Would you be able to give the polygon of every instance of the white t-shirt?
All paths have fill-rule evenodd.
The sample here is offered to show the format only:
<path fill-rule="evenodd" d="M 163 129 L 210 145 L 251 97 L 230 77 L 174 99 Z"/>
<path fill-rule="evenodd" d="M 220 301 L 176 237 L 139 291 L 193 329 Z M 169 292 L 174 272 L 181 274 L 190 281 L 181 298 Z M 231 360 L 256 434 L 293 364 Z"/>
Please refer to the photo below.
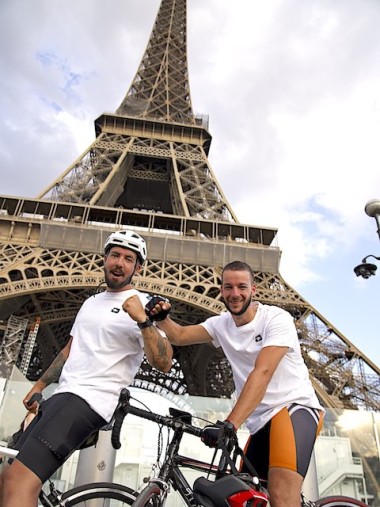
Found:
<path fill-rule="evenodd" d="M 84 302 L 78 313 L 71 331 L 73 339 L 69 356 L 63 368 L 57 388 L 54 393 L 71 392 L 86 400 L 93 409 L 107 421 L 110 420 L 116 407 L 120 390 L 132 382 L 140 367 L 144 353 L 143 349 L 144 343 L 141 332 L 136 323 L 122 308 L 123 301 L 137 293 L 144 307 L 148 300 L 147 295 L 141 293 L 134 289 L 124 291 L 116 292 L 105 291 L 89 298 Z"/>
<path fill-rule="evenodd" d="M 261 428 L 279 411 L 290 404 L 295 403 L 314 408 L 322 409 L 310 380 L 308 371 L 302 357 L 296 329 L 291 315 L 280 307 L 259 304 L 254 319 L 245 325 L 237 327 L 230 313 L 228 312 L 208 319 L 202 324 L 213 339 L 214 346 L 222 348 L 231 366 L 237 394 L 239 396 L 249 375 L 254 368 L 257 356 L 263 347 L 272 346 L 283 346 L 288 347 L 288 351 L 280 362 L 269 383 L 265 394 L 262 400 L 246 421 L 247 427 L 251 434 L 255 433 Z"/>

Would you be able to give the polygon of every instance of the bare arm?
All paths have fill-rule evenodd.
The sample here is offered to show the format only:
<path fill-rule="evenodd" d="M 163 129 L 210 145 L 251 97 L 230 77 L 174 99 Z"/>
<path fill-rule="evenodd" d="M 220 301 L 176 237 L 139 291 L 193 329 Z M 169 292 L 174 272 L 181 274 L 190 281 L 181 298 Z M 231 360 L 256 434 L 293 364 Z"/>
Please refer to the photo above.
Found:
<path fill-rule="evenodd" d="M 258 405 L 264 397 L 267 387 L 278 365 L 286 353 L 288 349 L 287 347 L 270 346 L 262 349 L 257 358 L 255 366 L 248 378 L 242 391 L 234 407 L 227 418 L 231 422 L 234 424 L 235 428 L 239 428 Z"/>
<path fill-rule="evenodd" d="M 45 388 L 52 383 L 58 381 L 60 375 L 63 367 L 69 355 L 73 338 L 70 337 L 69 341 L 56 357 L 51 364 L 35 384 L 32 389 L 28 392 L 23 401 L 25 407 L 29 410 L 38 408 L 36 401 L 31 407 L 27 406 L 27 402 L 34 393 L 40 393 Z"/>
<path fill-rule="evenodd" d="M 211 337 L 203 326 L 199 325 L 194 325 L 182 326 L 176 323 L 168 316 L 164 320 L 157 322 L 157 326 L 164 331 L 168 338 L 171 343 L 177 345 L 183 345 L 207 343 L 212 341 Z"/>

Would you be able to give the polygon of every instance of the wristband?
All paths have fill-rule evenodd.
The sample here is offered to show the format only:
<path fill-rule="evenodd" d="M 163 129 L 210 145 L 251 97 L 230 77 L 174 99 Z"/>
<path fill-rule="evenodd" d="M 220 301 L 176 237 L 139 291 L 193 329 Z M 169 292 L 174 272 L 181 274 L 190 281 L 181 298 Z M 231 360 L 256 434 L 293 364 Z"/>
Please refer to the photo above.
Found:
<path fill-rule="evenodd" d="M 140 330 L 142 330 L 149 327 L 153 326 L 153 325 L 150 319 L 148 317 L 144 322 L 140 323 L 141 322 L 137 322 L 137 324 Z"/>

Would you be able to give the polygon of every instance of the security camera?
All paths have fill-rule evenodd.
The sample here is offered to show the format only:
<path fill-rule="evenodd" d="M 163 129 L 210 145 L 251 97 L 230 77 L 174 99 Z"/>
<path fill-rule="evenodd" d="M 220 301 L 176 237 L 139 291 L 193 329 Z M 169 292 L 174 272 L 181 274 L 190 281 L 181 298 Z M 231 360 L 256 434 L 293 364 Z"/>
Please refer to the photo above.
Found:
<path fill-rule="evenodd" d="M 363 263 L 355 267 L 354 270 L 356 276 L 360 276 L 366 279 L 376 274 L 377 266 L 373 264 L 365 262 L 363 262 Z"/>

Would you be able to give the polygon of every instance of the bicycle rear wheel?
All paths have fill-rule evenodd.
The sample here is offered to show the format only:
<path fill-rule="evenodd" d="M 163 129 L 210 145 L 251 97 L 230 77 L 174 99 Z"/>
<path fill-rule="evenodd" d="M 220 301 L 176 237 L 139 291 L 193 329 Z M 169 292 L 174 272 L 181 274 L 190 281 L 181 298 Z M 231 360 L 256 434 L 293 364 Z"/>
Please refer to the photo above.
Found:
<path fill-rule="evenodd" d="M 130 488 L 119 484 L 109 483 L 92 483 L 77 487 L 76 487 L 62 494 L 63 505 L 70 507 L 74 506 L 83 507 L 123 507 L 132 504 L 136 498 L 136 493 Z"/>
<path fill-rule="evenodd" d="M 133 507 L 159 507 L 163 504 L 161 496 L 161 490 L 159 486 L 155 483 L 151 483 L 145 487 L 138 495 L 134 503 L 133 502 Z"/>
<path fill-rule="evenodd" d="M 367 505 L 359 500 L 352 498 L 344 496 L 329 496 L 316 501 L 315 503 L 316 507 L 368 507 Z"/>

